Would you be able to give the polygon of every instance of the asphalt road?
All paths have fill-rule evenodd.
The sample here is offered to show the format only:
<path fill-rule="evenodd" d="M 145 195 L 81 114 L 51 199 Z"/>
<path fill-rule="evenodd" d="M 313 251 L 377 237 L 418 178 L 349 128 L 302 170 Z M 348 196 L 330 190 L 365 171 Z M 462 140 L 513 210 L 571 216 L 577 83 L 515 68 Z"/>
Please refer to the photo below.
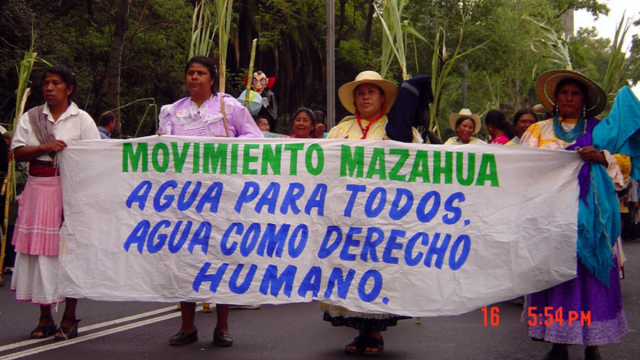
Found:
<path fill-rule="evenodd" d="M 194 359 L 357 359 L 363 356 L 346 355 L 342 349 L 357 335 L 353 329 L 335 328 L 323 320 L 317 303 L 272 306 L 266 304 L 259 310 L 232 310 L 230 316 L 230 330 L 235 342 L 232 348 L 219 348 L 212 345 L 212 334 L 215 323 L 215 314 L 196 313 L 196 321 L 199 331 L 199 342 L 181 347 L 168 346 L 168 339 L 179 330 L 180 318 L 174 304 L 154 303 L 79 301 L 78 316 L 82 319 L 79 338 L 63 342 L 54 342 L 52 338 L 41 340 L 29 340 L 29 334 L 38 321 L 38 308 L 30 304 L 16 301 L 6 285 L 0 289 L 0 360 L 17 359 L 88 359 L 92 360 L 165 359 L 189 360 Z M 453 317 L 423 318 L 419 325 L 415 319 L 404 320 L 384 333 L 385 349 L 384 359 L 432 359 L 436 360 L 483 359 L 542 359 L 550 344 L 531 341 L 527 336 L 527 327 L 519 322 L 522 307 L 510 302 L 495 304 L 499 311 L 499 324 L 485 326 L 483 312 L 479 310 Z M 626 279 L 622 280 L 625 309 L 630 330 L 620 343 L 603 346 L 601 350 L 604 359 L 636 360 L 640 357 L 640 242 L 624 243 L 628 261 L 625 267 Z M 573 345 L 570 349 L 571 360 L 583 359 L 583 347 Z M 10 284 L 10 275 L 3 275 L 4 284 Z M 63 306 L 55 316 L 59 323 Z"/>

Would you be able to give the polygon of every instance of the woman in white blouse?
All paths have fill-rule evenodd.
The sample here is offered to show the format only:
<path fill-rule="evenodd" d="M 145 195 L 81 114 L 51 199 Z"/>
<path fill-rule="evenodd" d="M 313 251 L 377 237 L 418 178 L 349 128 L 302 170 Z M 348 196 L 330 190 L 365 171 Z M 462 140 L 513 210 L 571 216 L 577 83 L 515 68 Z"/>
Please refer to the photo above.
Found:
<path fill-rule="evenodd" d="M 70 140 L 100 139 L 100 135 L 93 119 L 70 100 L 76 88 L 76 79 L 71 70 L 64 66 L 56 65 L 46 70 L 42 80 L 42 90 L 46 103 L 31 109 L 20 118 L 16 128 L 11 147 L 17 162 L 29 162 L 29 176 L 24 191 L 21 196 L 13 241 L 17 253 L 11 287 L 19 301 L 29 301 L 40 306 L 40 319 L 38 325 L 31 333 L 31 338 L 38 339 L 54 335 L 57 341 L 76 337 L 78 324 L 75 312 L 77 299 L 66 298 L 61 295 L 58 288 L 58 258 L 60 242 L 60 228 L 63 220 L 62 197 L 59 172 L 55 160 L 56 154 L 64 149 Z M 51 305 L 66 301 L 66 305 L 59 330 L 52 317 Z"/>

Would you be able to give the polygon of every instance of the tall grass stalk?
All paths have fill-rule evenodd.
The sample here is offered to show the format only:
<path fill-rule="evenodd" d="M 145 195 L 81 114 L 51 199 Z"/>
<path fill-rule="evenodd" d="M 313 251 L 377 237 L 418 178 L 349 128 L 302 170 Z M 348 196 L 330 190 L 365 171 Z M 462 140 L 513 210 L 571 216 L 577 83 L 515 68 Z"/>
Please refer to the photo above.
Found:
<path fill-rule="evenodd" d="M 154 98 L 141 98 L 143 99 L 138 99 L 116 108 L 105 111 L 105 113 L 110 112 L 114 112 L 140 102 L 151 102 L 148 104 L 135 132 L 134 137 L 138 137 L 139 132 L 146 119 L 148 113 L 153 109 L 154 110 L 155 128 L 156 133 L 158 129 L 158 107 L 156 103 Z"/>
<path fill-rule="evenodd" d="M 543 37 L 533 39 L 531 43 L 531 48 L 533 52 L 540 54 L 540 58 L 534 65 L 532 72 L 532 78 L 535 78 L 535 74 L 540 61 L 547 60 L 557 64 L 566 70 L 572 70 L 572 66 L 569 48 L 569 42 L 567 37 L 563 34 L 559 36 L 555 30 L 544 24 L 536 21 L 526 15 L 522 15 L 522 19 L 530 21 L 537 25 L 541 32 Z"/>
<path fill-rule="evenodd" d="M 219 92 L 225 92 L 226 65 L 226 61 L 232 15 L 233 0 L 216 0 L 215 5 L 217 21 L 218 39 L 219 65 Z"/>
<path fill-rule="evenodd" d="M 381 64 L 381 76 L 384 78 L 392 62 L 394 55 L 400 65 L 402 73 L 402 79 L 405 80 L 408 78 L 407 71 L 407 63 L 405 53 L 406 45 L 402 27 L 402 16 L 405 0 L 384 0 L 382 14 L 375 5 L 374 7 L 383 28 L 383 34 Z"/>
<path fill-rule="evenodd" d="M 446 31 L 441 27 L 438 28 L 433 48 L 431 84 L 434 97 L 433 103 L 429 110 L 430 114 L 429 130 L 434 132 L 441 138 L 440 128 L 438 126 L 438 110 L 443 88 L 445 84 L 449 73 L 457 60 L 470 53 L 486 45 L 491 39 L 477 46 L 463 52 L 460 51 L 464 37 L 466 16 L 461 11 L 461 25 L 459 39 L 453 54 L 450 57 L 447 52 L 446 41 Z"/>
<path fill-rule="evenodd" d="M 256 51 L 257 43 L 257 38 L 252 41 L 252 49 L 251 53 L 250 62 L 247 78 L 246 90 L 245 97 L 245 101 L 244 106 L 248 109 L 249 107 L 250 93 L 252 82 L 253 71 L 254 67 L 254 63 Z"/>
<path fill-rule="evenodd" d="M 416 38 L 428 44 L 426 39 L 416 31 L 412 24 L 407 20 L 402 20 L 405 0 L 385 0 L 382 14 L 376 6 L 374 8 L 378 15 L 383 29 L 381 62 L 381 76 L 384 78 L 390 67 L 394 57 L 396 58 L 400 66 L 402 73 L 402 79 L 406 80 L 412 77 L 407 70 L 406 48 L 408 47 L 408 39 L 410 34 L 413 39 L 414 53 L 416 64 L 416 70 L 419 74 L 418 66 Z"/>
<path fill-rule="evenodd" d="M 196 4 L 192 20 L 192 31 L 189 55 L 189 59 L 197 55 L 209 56 L 213 42 L 213 37 L 217 26 L 211 23 L 211 15 L 207 1 L 203 0 Z"/>
<path fill-rule="evenodd" d="M 608 97 L 607 111 L 610 110 L 618 91 L 624 86 L 628 84 L 629 79 L 636 77 L 640 71 L 640 59 L 631 59 L 632 63 L 628 67 L 628 60 L 626 56 L 626 51 L 623 50 L 623 46 L 626 36 L 632 22 L 623 14 L 622 18 L 617 26 L 614 38 L 610 50 L 610 56 L 605 75 L 601 85 Z"/>
<path fill-rule="evenodd" d="M 25 105 L 30 92 L 29 81 L 34 64 L 37 58 L 37 54 L 35 51 L 35 35 L 32 31 L 32 36 L 30 48 L 26 51 L 23 59 L 17 67 L 18 77 L 18 88 L 16 91 L 16 104 L 15 113 L 9 130 L 13 133 L 18 124 L 20 118 L 23 114 Z M 4 271 L 5 248 L 7 237 L 7 233 L 9 222 L 9 213 L 11 201 L 15 201 L 16 193 L 15 163 L 11 157 L 8 166 L 8 173 L 3 182 L 1 191 L 5 196 L 4 219 L 0 244 L 0 271 Z"/>

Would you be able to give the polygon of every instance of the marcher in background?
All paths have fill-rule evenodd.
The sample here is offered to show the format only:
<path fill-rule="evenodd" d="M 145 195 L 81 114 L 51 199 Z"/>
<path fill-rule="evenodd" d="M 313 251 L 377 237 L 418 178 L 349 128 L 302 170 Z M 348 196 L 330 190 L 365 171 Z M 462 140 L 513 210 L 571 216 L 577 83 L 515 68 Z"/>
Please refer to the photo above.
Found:
<path fill-rule="evenodd" d="M 55 340 L 74 339 L 78 333 L 78 320 L 76 314 L 77 299 L 65 298 L 58 289 L 58 257 L 60 245 L 60 229 L 63 219 L 62 196 L 59 171 L 54 161 L 57 153 L 64 150 L 69 140 L 101 139 L 93 119 L 70 100 L 77 86 L 75 76 L 67 67 L 56 65 L 46 70 L 42 79 L 42 89 L 46 104 L 31 109 L 19 119 L 12 142 L 15 162 L 29 162 L 29 177 L 21 197 L 13 242 L 17 254 L 11 288 L 16 292 L 16 299 L 20 301 L 29 301 L 40 306 L 40 319 L 38 325 L 31 333 L 31 338 L 38 340 L 55 334 Z M 51 304 L 56 304 L 67 300 L 62 320 L 58 330 L 51 313 Z"/>
<path fill-rule="evenodd" d="M 512 126 L 508 121 L 505 113 L 500 110 L 490 110 L 485 117 L 485 124 L 489 133 L 491 140 L 490 144 L 496 144 L 505 145 L 515 136 L 515 132 Z"/>
<path fill-rule="evenodd" d="M 451 137 L 443 145 L 453 145 L 476 144 L 486 144 L 486 142 L 475 137 L 475 135 L 481 130 L 481 124 L 480 117 L 474 114 L 468 109 L 461 109 L 459 113 L 451 113 L 449 119 L 450 127 L 456 132 L 457 136 Z"/>
<path fill-rule="evenodd" d="M 185 68 L 185 81 L 190 96 L 183 98 L 172 104 L 163 106 L 159 116 L 158 134 L 212 137 L 230 137 L 263 138 L 262 133 L 246 108 L 239 103 L 234 97 L 221 93 L 215 93 L 214 86 L 218 77 L 214 60 L 204 56 L 194 56 L 187 64 Z M 180 330 L 170 340 L 170 345 L 178 346 L 195 342 L 199 339 L 195 323 L 195 314 L 196 304 L 192 302 L 181 302 L 180 307 L 182 318 L 182 324 Z M 233 345 L 233 338 L 229 335 L 228 322 L 229 305 L 217 304 L 216 308 L 217 318 L 217 324 L 213 336 L 213 345 L 227 347 Z"/>
<path fill-rule="evenodd" d="M 611 252 L 620 230 L 617 199 L 613 193 L 609 196 L 607 188 L 613 189 L 612 183 L 622 187 L 624 175 L 618 163 L 627 162 L 625 168 L 630 169 L 627 158 L 616 158 L 606 150 L 598 151 L 592 144 L 592 135 L 599 120 L 593 118 L 603 111 L 607 102 L 606 95 L 600 86 L 582 74 L 566 70 L 558 70 L 545 73 L 537 80 L 537 93 L 546 108 L 554 111 L 554 118 L 532 124 L 521 138 L 520 145 L 525 146 L 576 151 L 585 163 L 586 174 L 580 175 L 581 193 L 580 202 L 590 206 L 580 205 L 579 216 L 579 230 L 600 222 L 603 228 L 600 233 L 578 232 L 577 253 L 578 257 L 577 278 L 537 293 L 527 295 L 521 321 L 529 324 L 529 335 L 534 339 L 553 343 L 551 349 L 544 358 L 548 360 L 569 360 L 568 345 L 585 345 L 585 360 L 601 359 L 599 346 L 620 341 L 620 337 L 628 331 L 626 319 L 624 314 L 616 256 Z M 561 313 L 562 319 L 569 319 L 569 313 L 589 314 L 590 323 L 575 322 L 570 325 L 566 322 L 552 321 L 550 325 L 543 321 L 531 322 L 531 314 L 538 314 L 548 309 L 555 314 Z M 597 185 L 598 193 L 590 193 Z M 554 319 L 559 320 L 560 315 L 554 315 Z M 583 188 L 588 183 L 589 189 Z"/>
<path fill-rule="evenodd" d="M 307 108 L 301 107 L 292 115 L 290 123 L 292 135 L 288 136 L 284 136 L 283 138 L 314 138 L 314 131 L 316 123 L 315 115 L 313 111 Z"/>
<path fill-rule="evenodd" d="M 319 110 L 315 110 L 314 113 L 316 120 L 316 124 L 314 129 L 313 134 L 315 138 L 326 138 L 327 134 L 326 129 L 326 116 L 324 112 Z"/>
<path fill-rule="evenodd" d="M 533 124 L 537 121 L 537 117 L 535 113 L 531 110 L 524 108 L 516 112 L 513 118 L 513 127 L 517 135 L 510 140 L 506 145 L 519 145 L 520 139 L 526 130 Z"/>
<path fill-rule="evenodd" d="M 398 92 L 398 86 L 392 82 L 382 79 L 380 75 L 373 71 L 364 71 L 359 74 L 354 81 L 345 84 L 340 87 L 338 93 L 341 103 L 347 110 L 356 115 L 347 117 L 329 131 L 328 139 L 353 139 L 380 140 L 387 139 L 385 129 L 387 122 L 386 112 L 391 108 Z M 352 342 L 345 347 L 345 352 L 354 354 L 377 355 L 382 355 L 384 351 L 384 344 L 381 333 L 386 330 L 388 326 L 395 326 L 398 320 L 408 318 L 401 316 L 384 313 L 366 313 L 356 312 L 337 306 L 321 303 L 321 307 L 324 311 L 324 320 L 330 322 L 334 326 L 346 326 L 358 330 L 359 334 Z M 414 136 L 414 142 L 423 143 L 416 129 L 412 129 Z"/>
<path fill-rule="evenodd" d="M 116 115 L 112 112 L 105 112 L 101 117 L 99 122 L 98 131 L 99 129 L 101 139 L 111 139 L 111 133 L 115 127 L 116 121 Z"/>
<path fill-rule="evenodd" d="M 623 235 L 623 240 L 631 240 L 635 239 L 640 238 L 640 186 L 638 180 L 631 180 L 631 186 L 629 190 L 629 195 L 628 204 L 630 212 L 629 219 L 629 227 L 626 239 Z"/>
<path fill-rule="evenodd" d="M 270 132 L 270 126 L 269 122 L 266 118 L 261 116 L 257 116 L 255 119 L 256 124 L 261 131 Z"/>

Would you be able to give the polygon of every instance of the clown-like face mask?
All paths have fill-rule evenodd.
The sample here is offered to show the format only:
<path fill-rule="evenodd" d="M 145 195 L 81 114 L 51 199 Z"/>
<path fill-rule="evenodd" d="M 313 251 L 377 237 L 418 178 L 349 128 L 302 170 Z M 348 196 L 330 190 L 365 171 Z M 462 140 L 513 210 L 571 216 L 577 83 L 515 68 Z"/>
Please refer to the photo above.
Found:
<path fill-rule="evenodd" d="M 252 86 L 253 90 L 258 93 L 261 94 L 268 84 L 268 79 L 266 75 L 261 71 L 260 71 L 253 73 Z"/>

